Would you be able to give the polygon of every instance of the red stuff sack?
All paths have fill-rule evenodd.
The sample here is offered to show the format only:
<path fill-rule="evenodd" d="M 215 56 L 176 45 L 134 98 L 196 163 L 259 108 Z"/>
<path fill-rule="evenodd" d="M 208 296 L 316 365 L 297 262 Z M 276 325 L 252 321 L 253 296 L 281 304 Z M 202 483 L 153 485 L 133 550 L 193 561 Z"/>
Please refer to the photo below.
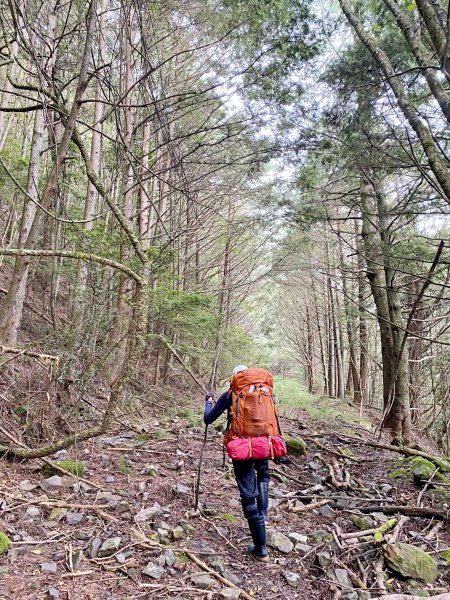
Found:
<path fill-rule="evenodd" d="M 270 438 L 271 448 L 272 452 L 271 453 L 271 458 L 278 458 L 287 455 L 287 450 L 286 445 L 284 439 L 280 436 L 274 436 Z"/>
<path fill-rule="evenodd" d="M 251 448 L 252 454 L 251 458 L 258 460 L 267 459 L 270 457 L 270 442 L 268 436 L 259 436 L 251 438 Z"/>
<path fill-rule="evenodd" d="M 229 457 L 233 460 L 247 460 L 251 458 L 251 453 L 250 440 L 245 438 L 235 438 L 228 442 L 227 447 L 227 452 Z"/>

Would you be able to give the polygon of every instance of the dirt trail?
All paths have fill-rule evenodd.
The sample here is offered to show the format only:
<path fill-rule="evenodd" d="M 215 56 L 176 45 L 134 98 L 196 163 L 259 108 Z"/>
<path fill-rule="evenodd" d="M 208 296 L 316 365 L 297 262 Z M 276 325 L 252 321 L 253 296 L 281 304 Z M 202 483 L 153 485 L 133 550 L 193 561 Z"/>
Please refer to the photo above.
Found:
<path fill-rule="evenodd" d="M 300 410 L 295 418 L 287 420 L 285 428 L 292 436 L 304 438 L 308 445 L 307 457 L 293 455 L 289 466 L 272 466 L 270 529 L 287 536 L 272 542 L 284 551 L 270 548 L 271 560 L 267 566 L 256 562 L 244 552 L 250 538 L 230 466 L 222 467 L 221 435 L 212 427 L 205 455 L 200 497 L 204 510 L 202 516 L 192 516 L 196 468 L 202 440 L 202 427 L 193 426 L 189 418 L 175 417 L 163 425 L 148 422 L 143 435 L 121 429 L 107 438 L 86 442 L 58 457 L 84 461 L 88 470 L 82 476 L 97 487 L 64 476 L 50 485 L 34 463 L 0 463 L 0 528 L 14 542 L 7 555 L 0 556 L 0 597 L 20 600 L 41 598 L 127 600 L 142 598 L 217 598 L 224 585 L 193 562 L 194 556 L 243 590 L 249 598 L 316 600 L 340 598 L 351 600 L 377 598 L 385 584 L 391 593 L 428 589 L 430 594 L 446 592 L 450 586 L 448 569 L 441 560 L 438 579 L 432 584 L 412 583 L 390 571 L 385 579 L 382 546 L 374 544 L 372 537 L 346 536 L 359 530 L 352 521 L 357 507 L 416 504 L 423 486 L 415 487 L 411 479 L 393 480 L 387 476 L 395 467 L 399 456 L 348 437 L 345 423 L 332 430 L 328 424 L 314 421 Z M 423 547 L 440 561 L 438 550 L 450 546 L 450 536 L 441 520 L 404 517 L 393 531 L 400 541 Z M 378 516 L 359 514 L 368 527 L 382 525 L 388 518 L 378 512 Z M 433 506 L 426 492 L 421 497 L 426 506 Z M 442 510 L 442 502 L 433 504 Z M 356 435 L 369 435 L 361 430 Z"/>

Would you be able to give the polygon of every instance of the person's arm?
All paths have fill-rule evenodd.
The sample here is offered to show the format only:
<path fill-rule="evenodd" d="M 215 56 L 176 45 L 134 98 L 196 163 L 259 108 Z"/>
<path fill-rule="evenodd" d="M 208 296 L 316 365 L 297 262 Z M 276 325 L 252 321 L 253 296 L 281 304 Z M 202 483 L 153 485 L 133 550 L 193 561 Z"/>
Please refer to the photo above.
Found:
<path fill-rule="evenodd" d="M 230 390 L 226 390 L 219 398 L 216 404 L 214 406 L 211 399 L 208 396 L 205 403 L 204 420 L 204 424 L 210 424 L 213 422 L 229 407 L 231 394 Z"/>

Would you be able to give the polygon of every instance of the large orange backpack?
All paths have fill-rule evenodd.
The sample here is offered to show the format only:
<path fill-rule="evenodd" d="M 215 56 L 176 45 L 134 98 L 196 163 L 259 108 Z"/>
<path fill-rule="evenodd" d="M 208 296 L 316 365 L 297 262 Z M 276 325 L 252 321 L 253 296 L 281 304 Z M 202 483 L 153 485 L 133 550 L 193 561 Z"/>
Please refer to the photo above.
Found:
<path fill-rule="evenodd" d="M 281 435 L 278 419 L 278 412 L 274 402 L 273 389 L 274 384 L 272 372 L 258 368 L 249 368 L 234 375 L 231 381 L 231 390 L 232 400 L 230 410 L 231 421 L 225 435 L 224 441 L 226 445 L 235 437 L 251 438 L 261 436 L 276 436 Z"/>

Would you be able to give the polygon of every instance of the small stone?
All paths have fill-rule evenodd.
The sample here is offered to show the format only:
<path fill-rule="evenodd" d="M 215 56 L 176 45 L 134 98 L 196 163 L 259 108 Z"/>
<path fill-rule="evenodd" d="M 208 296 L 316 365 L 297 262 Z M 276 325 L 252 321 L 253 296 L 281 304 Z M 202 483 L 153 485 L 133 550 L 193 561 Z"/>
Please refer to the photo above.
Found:
<path fill-rule="evenodd" d="M 36 517 L 40 515 L 40 510 L 39 508 L 34 506 L 27 507 L 26 514 L 33 518 L 34 517 Z"/>
<path fill-rule="evenodd" d="M 328 517 L 333 516 L 335 511 L 327 504 L 323 506 L 322 506 L 317 509 L 318 514 L 322 515 L 320 516 Z"/>
<path fill-rule="evenodd" d="M 385 483 L 386 484 L 382 484 L 379 489 L 382 493 L 387 494 L 391 493 L 393 489 L 394 489 L 392 485 Z"/>
<path fill-rule="evenodd" d="M 306 544 L 308 539 L 306 535 L 301 534 L 294 532 L 290 532 L 287 534 L 289 539 L 295 544 L 293 545 L 300 544 Z"/>
<path fill-rule="evenodd" d="M 187 534 L 191 533 L 195 531 L 195 529 L 189 522 L 185 521 L 180 521 L 180 525 Z"/>
<path fill-rule="evenodd" d="M 126 560 L 126 555 L 123 553 L 119 553 L 115 555 L 115 557 L 116 561 L 120 564 L 124 564 Z"/>
<path fill-rule="evenodd" d="M 226 570 L 225 569 L 222 573 L 223 577 L 235 585 L 238 586 L 240 585 L 240 580 L 239 578 L 236 574 Z"/>
<path fill-rule="evenodd" d="M 327 552 L 320 552 L 316 554 L 316 560 L 319 566 L 323 568 L 327 567 L 332 563 L 332 559 L 330 554 Z"/>
<path fill-rule="evenodd" d="M 164 573 L 164 568 L 153 563 L 149 562 L 144 568 L 142 571 L 142 574 L 152 578 L 153 579 L 159 579 Z"/>
<path fill-rule="evenodd" d="M 353 584 L 348 574 L 347 570 L 341 569 L 335 568 L 337 569 L 331 569 L 327 572 L 327 576 L 333 581 L 340 584 L 345 589 L 349 589 L 353 588 Z"/>
<path fill-rule="evenodd" d="M 223 588 L 219 593 L 219 597 L 218 595 L 219 600 L 238 600 L 240 596 L 240 590 L 236 588 L 232 588 L 226 587 L 228 588 Z"/>
<path fill-rule="evenodd" d="M 101 546 L 98 551 L 98 557 L 106 557 L 111 555 L 115 553 L 119 549 L 121 541 L 121 537 L 113 537 L 106 540 Z"/>
<path fill-rule="evenodd" d="M 197 573 L 192 575 L 190 579 L 194 585 L 200 589 L 208 589 L 216 585 L 216 581 L 212 577 L 204 573 Z"/>
<path fill-rule="evenodd" d="M 40 484 L 41 489 L 48 493 L 56 493 L 60 491 L 62 487 L 62 479 L 59 475 L 54 475 L 50 477 L 43 480 Z"/>
<path fill-rule="evenodd" d="M 176 556 L 174 552 L 171 550 L 167 550 L 164 554 L 165 563 L 168 567 L 172 567 L 174 564 L 176 560 Z"/>
<path fill-rule="evenodd" d="M 151 521 L 155 519 L 155 517 L 161 514 L 161 507 L 156 501 L 153 506 L 148 508 L 143 508 L 135 515 L 134 519 L 135 523 L 143 523 Z"/>
<path fill-rule="evenodd" d="M 174 490 L 177 494 L 186 495 L 188 495 L 190 492 L 190 488 L 186 485 L 182 483 L 177 483 Z"/>
<path fill-rule="evenodd" d="M 9 573 L 9 569 L 7 565 L 0 565 L 0 576 L 5 575 L 7 575 Z"/>
<path fill-rule="evenodd" d="M 280 551 L 280 552 L 287 553 L 291 552 L 293 549 L 293 544 L 291 540 L 284 534 L 280 532 L 273 530 L 267 530 L 267 545 Z"/>
<path fill-rule="evenodd" d="M 344 600 L 359 600 L 359 596 L 357 591 L 352 591 L 350 592 L 345 593 L 340 597 Z"/>
<path fill-rule="evenodd" d="M 171 537 L 172 540 L 175 541 L 179 540 L 184 536 L 185 532 L 183 528 L 184 527 L 178 526 L 174 528 L 173 528 L 170 533 Z"/>
<path fill-rule="evenodd" d="M 58 522 L 67 514 L 68 510 L 65 508 L 61 508 L 57 507 L 59 508 L 53 508 L 51 512 L 50 511 L 49 520 L 54 521 Z"/>
<path fill-rule="evenodd" d="M 295 546 L 295 550 L 300 553 L 298 554 L 304 555 L 310 552 L 313 548 L 313 547 L 307 544 L 298 544 Z"/>
<path fill-rule="evenodd" d="M 409 594 L 413 596 L 424 597 L 429 597 L 430 595 L 428 591 L 424 589 L 420 588 L 413 587 L 409 587 L 408 590 Z"/>
<path fill-rule="evenodd" d="M 115 481 L 115 477 L 112 475 L 108 475 L 105 479 L 105 483 L 114 483 Z"/>
<path fill-rule="evenodd" d="M 28 492 L 34 490 L 37 486 L 29 481 L 30 480 L 23 480 L 23 481 L 19 483 L 19 489 L 22 491 Z"/>
<path fill-rule="evenodd" d="M 48 562 L 50 563 L 45 563 L 41 564 L 41 571 L 47 573 L 56 573 L 57 571 L 57 564 L 53 562 Z"/>
<path fill-rule="evenodd" d="M 68 511 L 65 516 L 66 522 L 70 525 L 77 525 L 81 523 L 84 518 L 85 514 L 80 512 L 76 512 Z"/>
<path fill-rule="evenodd" d="M 91 558 L 96 558 L 99 550 L 102 544 L 102 540 L 100 538 L 96 537 L 94 537 L 89 546 L 89 554 Z"/>
<path fill-rule="evenodd" d="M 300 580 L 300 576 L 297 573 L 288 571 L 284 571 L 282 574 L 289 586 L 293 587 L 297 587 L 298 584 Z"/>
<path fill-rule="evenodd" d="M 73 553 L 72 560 L 73 571 L 78 571 L 79 569 L 80 564 L 84 557 L 83 551 L 82 549 L 78 549 Z"/>
<path fill-rule="evenodd" d="M 361 600 L 371 600 L 371 593 L 363 590 L 358 590 L 358 599 Z"/>
<path fill-rule="evenodd" d="M 114 509 L 115 512 L 120 513 L 124 513 L 129 511 L 130 510 L 130 506 L 129 503 L 123 500 L 118 502 Z"/>
<path fill-rule="evenodd" d="M 146 466 L 140 471 L 140 474 L 145 475 L 152 476 L 156 476 L 158 472 L 158 468 L 155 465 L 151 464 Z"/>
<path fill-rule="evenodd" d="M 48 589 L 48 594 L 50 597 L 51 598 L 59 598 L 60 596 L 60 592 L 57 588 L 50 586 Z"/>
<path fill-rule="evenodd" d="M 82 541 L 86 541 L 90 539 L 92 534 L 88 531 L 79 529 L 74 531 L 73 536 L 76 539 Z"/>
<path fill-rule="evenodd" d="M 333 537 L 332 534 L 327 531 L 323 530 L 316 530 L 311 533 L 310 536 L 314 541 L 333 541 Z"/>

